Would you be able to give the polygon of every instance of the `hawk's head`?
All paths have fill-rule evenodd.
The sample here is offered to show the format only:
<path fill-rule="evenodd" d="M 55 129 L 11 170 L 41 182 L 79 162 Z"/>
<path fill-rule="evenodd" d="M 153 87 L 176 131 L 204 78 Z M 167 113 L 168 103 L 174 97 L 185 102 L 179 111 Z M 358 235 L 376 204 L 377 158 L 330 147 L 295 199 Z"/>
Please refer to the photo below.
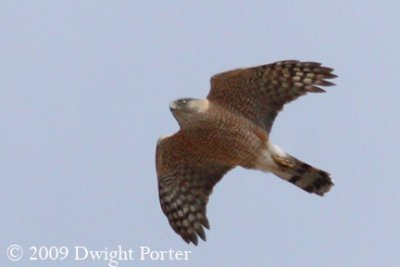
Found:
<path fill-rule="evenodd" d="M 182 98 L 171 102 L 169 107 L 174 116 L 180 125 L 182 127 L 186 126 L 191 123 L 196 123 L 197 119 L 199 119 L 199 115 L 205 112 L 209 108 L 209 103 L 207 99 Z"/>

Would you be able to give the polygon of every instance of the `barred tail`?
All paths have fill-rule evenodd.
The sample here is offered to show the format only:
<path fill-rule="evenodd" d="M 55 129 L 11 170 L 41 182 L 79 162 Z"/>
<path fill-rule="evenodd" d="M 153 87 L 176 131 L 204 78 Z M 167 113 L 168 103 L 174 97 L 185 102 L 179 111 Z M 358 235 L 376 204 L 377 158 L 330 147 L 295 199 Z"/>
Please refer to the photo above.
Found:
<path fill-rule="evenodd" d="M 296 158 L 286 154 L 284 158 L 276 155 L 273 156 L 273 159 L 278 166 L 273 172 L 274 174 L 287 181 L 310 193 L 314 193 L 320 196 L 322 196 L 329 191 L 334 184 L 333 181 L 328 173 L 324 171 L 311 166 L 308 164 L 301 161 Z"/>

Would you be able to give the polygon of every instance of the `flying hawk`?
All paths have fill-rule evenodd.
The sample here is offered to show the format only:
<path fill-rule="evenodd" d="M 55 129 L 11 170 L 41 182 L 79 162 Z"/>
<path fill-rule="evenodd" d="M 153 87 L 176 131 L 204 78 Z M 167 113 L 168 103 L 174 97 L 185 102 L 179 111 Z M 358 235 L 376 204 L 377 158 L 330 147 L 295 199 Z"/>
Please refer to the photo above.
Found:
<path fill-rule="evenodd" d="M 307 192 L 323 196 L 334 184 L 329 174 L 293 157 L 271 142 L 269 135 L 275 118 L 285 104 L 309 92 L 314 93 L 326 92 L 319 87 L 335 85 L 325 79 L 338 77 L 332 73 L 333 69 L 314 62 L 302 62 L 291 60 L 248 68 L 237 69 L 214 75 L 211 79 L 211 89 L 206 99 L 183 98 L 171 102 L 169 107 L 180 127 L 179 131 L 172 135 L 158 139 L 156 151 L 156 164 L 160 202 L 162 210 L 167 217 L 172 228 L 188 243 L 198 244 L 198 237 L 206 240 L 204 228 L 210 229 L 206 213 L 206 206 L 214 185 L 229 171 L 237 166 L 269 172 L 293 184 Z"/>

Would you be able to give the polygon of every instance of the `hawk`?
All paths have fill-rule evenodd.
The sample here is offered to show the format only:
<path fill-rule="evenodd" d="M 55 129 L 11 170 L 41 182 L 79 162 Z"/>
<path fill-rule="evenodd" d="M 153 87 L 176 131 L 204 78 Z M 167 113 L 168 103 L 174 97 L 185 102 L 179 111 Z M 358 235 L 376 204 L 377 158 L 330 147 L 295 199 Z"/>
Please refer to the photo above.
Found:
<path fill-rule="evenodd" d="M 169 107 L 180 127 L 179 131 L 172 135 L 158 139 L 156 151 L 156 167 L 158 179 L 159 198 L 162 209 L 174 231 L 182 237 L 184 241 L 197 245 L 199 237 L 205 241 L 206 239 L 204 228 L 210 229 L 206 213 L 206 206 L 213 188 L 227 172 L 238 166 L 245 168 L 270 172 L 307 192 L 322 196 L 333 186 L 333 181 L 327 172 L 311 166 L 290 155 L 276 145 L 272 144 L 269 135 L 275 118 L 285 104 L 309 92 L 314 93 L 326 92 L 319 87 L 335 85 L 327 79 L 338 77 L 332 73 L 333 69 L 323 66 L 319 63 L 288 60 L 259 66 L 232 70 L 214 75 L 211 79 L 211 89 L 206 99 L 183 98 L 171 102 Z"/>

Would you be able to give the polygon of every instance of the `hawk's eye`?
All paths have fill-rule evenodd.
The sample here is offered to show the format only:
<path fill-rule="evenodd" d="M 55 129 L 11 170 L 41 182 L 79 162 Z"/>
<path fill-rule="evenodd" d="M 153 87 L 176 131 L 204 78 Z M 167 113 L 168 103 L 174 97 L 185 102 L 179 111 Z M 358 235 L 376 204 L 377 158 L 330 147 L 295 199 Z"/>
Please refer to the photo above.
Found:
<path fill-rule="evenodd" d="M 179 103 L 186 104 L 187 103 L 192 99 L 188 98 L 184 98 L 179 100 L 181 102 Z"/>

